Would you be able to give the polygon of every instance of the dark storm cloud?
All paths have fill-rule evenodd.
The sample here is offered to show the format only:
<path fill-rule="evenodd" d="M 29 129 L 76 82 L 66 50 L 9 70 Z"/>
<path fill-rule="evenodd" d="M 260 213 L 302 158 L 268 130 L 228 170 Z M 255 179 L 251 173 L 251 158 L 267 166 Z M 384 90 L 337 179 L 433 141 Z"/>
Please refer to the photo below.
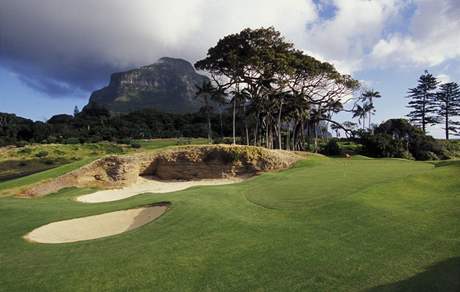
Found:
<path fill-rule="evenodd" d="M 152 63 L 162 56 L 182 57 L 193 61 L 205 54 L 207 48 L 214 43 L 224 34 L 235 32 L 244 27 L 254 27 L 274 25 L 294 39 L 303 35 L 305 23 L 315 18 L 314 6 L 310 0 L 288 0 L 288 4 L 282 1 L 252 0 L 219 1 L 201 0 L 139 0 L 133 1 L 113 0 L 0 0 L 0 66 L 18 75 L 27 85 L 53 96 L 71 95 L 83 91 L 91 91 L 108 81 L 110 73 Z"/>

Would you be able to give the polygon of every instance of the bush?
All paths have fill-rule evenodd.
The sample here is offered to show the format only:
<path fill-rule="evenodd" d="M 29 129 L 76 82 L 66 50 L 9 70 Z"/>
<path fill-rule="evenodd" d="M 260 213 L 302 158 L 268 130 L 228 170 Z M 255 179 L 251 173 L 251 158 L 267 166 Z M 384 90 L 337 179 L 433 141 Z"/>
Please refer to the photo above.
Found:
<path fill-rule="evenodd" d="M 119 144 L 121 144 L 130 145 L 132 142 L 130 138 L 124 138 L 120 139 L 117 139 L 116 143 Z"/>
<path fill-rule="evenodd" d="M 46 151 L 41 151 L 37 153 L 34 155 L 38 158 L 43 158 L 47 156 L 48 156 L 49 153 Z"/>
<path fill-rule="evenodd" d="M 138 149 L 142 147 L 142 145 L 138 143 L 131 143 L 131 148 Z"/>
<path fill-rule="evenodd" d="M 72 137 L 70 138 L 65 139 L 64 144 L 80 144 L 80 139 Z"/>
<path fill-rule="evenodd" d="M 330 139 L 327 144 L 323 146 L 320 152 L 323 154 L 333 156 L 339 155 L 341 154 L 341 150 L 339 145 L 337 141 L 337 139 Z"/>
<path fill-rule="evenodd" d="M 434 153 L 430 151 L 421 151 L 416 154 L 418 154 L 417 159 L 418 160 L 428 161 L 429 160 L 439 160 L 439 157 Z"/>
<path fill-rule="evenodd" d="M 41 162 L 47 165 L 54 165 L 55 163 L 56 162 L 50 159 L 46 159 Z"/>
<path fill-rule="evenodd" d="M 22 155 L 26 154 L 30 154 L 32 153 L 32 149 L 30 148 L 24 148 L 22 149 L 17 151 L 18 154 L 24 154 Z"/>
<path fill-rule="evenodd" d="M 63 155 L 66 153 L 64 151 L 57 149 L 56 148 L 53 152 L 57 155 Z"/>
<path fill-rule="evenodd" d="M 23 141 L 20 141 L 16 142 L 15 146 L 19 148 L 25 147 L 27 144 L 27 142 Z"/>
<path fill-rule="evenodd" d="M 449 153 L 444 145 L 432 137 L 426 135 L 418 128 L 411 125 L 407 120 L 401 119 L 392 119 L 383 123 L 375 129 L 375 134 L 365 133 L 361 133 L 360 141 L 364 146 L 364 153 L 369 156 L 378 157 L 387 157 L 406 158 L 410 159 L 414 158 L 418 160 L 436 160 L 449 158 Z"/>

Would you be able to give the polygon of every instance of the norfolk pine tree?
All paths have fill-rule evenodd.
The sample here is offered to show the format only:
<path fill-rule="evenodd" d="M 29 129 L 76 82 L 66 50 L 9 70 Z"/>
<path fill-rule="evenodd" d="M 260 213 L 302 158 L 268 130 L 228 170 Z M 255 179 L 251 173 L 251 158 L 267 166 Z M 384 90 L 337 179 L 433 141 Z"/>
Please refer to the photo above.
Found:
<path fill-rule="evenodd" d="M 436 90 L 438 86 L 438 82 L 436 78 L 431 74 L 427 71 L 419 78 L 417 87 L 409 89 L 407 98 L 411 99 L 408 104 L 408 108 L 413 110 L 407 115 L 412 123 L 416 125 L 421 127 L 423 133 L 426 133 L 426 125 L 432 125 L 437 124 L 439 121 L 437 114 L 437 97 Z"/>
<path fill-rule="evenodd" d="M 446 140 L 450 140 L 449 139 L 450 132 L 454 135 L 460 135 L 460 123 L 452 118 L 460 116 L 460 88 L 458 84 L 454 82 L 449 82 L 440 86 L 440 90 L 437 95 L 438 104 L 439 108 L 438 115 L 440 121 L 441 119 L 444 123 L 444 127 Z"/>

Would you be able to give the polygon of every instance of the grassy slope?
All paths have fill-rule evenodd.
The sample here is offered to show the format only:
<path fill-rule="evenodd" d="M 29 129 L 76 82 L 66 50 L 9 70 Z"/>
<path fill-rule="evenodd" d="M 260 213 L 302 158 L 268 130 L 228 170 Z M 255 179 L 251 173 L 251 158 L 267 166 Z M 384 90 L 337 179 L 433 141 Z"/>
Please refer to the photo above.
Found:
<path fill-rule="evenodd" d="M 435 168 L 431 164 L 393 160 L 351 160 L 314 158 L 284 172 L 263 175 L 238 185 L 196 188 L 171 194 L 143 195 L 117 202 L 102 204 L 81 204 L 71 200 L 74 196 L 91 191 L 72 189 L 63 191 L 59 194 L 32 200 L 9 198 L 0 198 L 0 290 L 9 291 L 99 291 L 103 290 L 214 291 L 353 291 L 370 289 L 374 291 L 457 291 L 460 287 L 460 188 L 460 164 L 454 162 Z M 171 209 L 158 220 L 139 229 L 117 236 L 86 242 L 57 245 L 30 244 L 22 240 L 21 236 L 34 228 L 49 222 L 132 207 L 165 200 L 173 202 Z"/>
<path fill-rule="evenodd" d="M 44 180 L 60 176 L 73 170 L 77 169 L 82 166 L 87 164 L 96 159 L 96 157 L 91 157 L 80 160 L 64 165 L 44 171 L 27 176 L 3 182 L 0 183 L 0 192 L 6 190 L 19 187 L 25 186 Z"/>

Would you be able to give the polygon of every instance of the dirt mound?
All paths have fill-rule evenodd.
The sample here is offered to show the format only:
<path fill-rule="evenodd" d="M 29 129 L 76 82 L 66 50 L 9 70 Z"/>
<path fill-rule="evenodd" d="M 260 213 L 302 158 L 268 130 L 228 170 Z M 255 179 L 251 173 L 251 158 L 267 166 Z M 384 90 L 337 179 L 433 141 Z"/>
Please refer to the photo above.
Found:
<path fill-rule="evenodd" d="M 70 187 L 92 187 L 104 189 L 119 189 L 136 183 L 139 176 L 153 176 L 165 180 L 190 180 L 223 178 L 252 175 L 261 172 L 288 168 L 302 157 L 292 152 L 277 150 L 269 150 L 264 148 L 247 146 L 213 145 L 207 146 L 185 146 L 163 151 L 150 153 L 143 153 L 126 156 L 111 156 L 99 159 L 81 168 L 54 179 L 42 182 L 20 190 L 19 195 L 30 197 L 41 196 L 58 191 L 63 188 Z"/>
<path fill-rule="evenodd" d="M 253 174 L 260 172 L 286 168 L 290 166 L 300 158 L 296 155 L 286 151 L 270 150 L 258 147 L 242 146 L 216 145 L 217 146 L 184 147 L 159 153 L 150 166 L 143 171 L 142 175 L 153 175 L 164 180 L 189 180 L 198 179 L 221 178 L 244 175 Z"/>
<path fill-rule="evenodd" d="M 51 223 L 38 228 L 23 237 L 29 241 L 43 243 L 67 243 L 93 239 L 115 235 L 135 229 L 150 222 L 159 217 L 167 210 L 168 206 L 167 204 L 158 205 L 134 209 L 113 212 L 97 215 L 73 219 Z"/>

